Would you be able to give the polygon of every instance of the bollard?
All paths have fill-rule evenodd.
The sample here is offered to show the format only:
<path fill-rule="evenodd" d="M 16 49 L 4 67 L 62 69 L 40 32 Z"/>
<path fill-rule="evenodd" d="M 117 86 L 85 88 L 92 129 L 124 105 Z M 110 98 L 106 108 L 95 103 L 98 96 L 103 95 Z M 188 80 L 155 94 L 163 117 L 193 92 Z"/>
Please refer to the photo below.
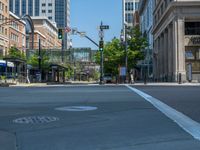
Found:
<path fill-rule="evenodd" d="M 182 82 L 182 74 L 180 72 L 178 75 L 178 83 L 181 84 Z"/>
<path fill-rule="evenodd" d="M 144 79 L 144 83 L 146 86 L 147 82 L 147 75 L 145 71 Z"/>

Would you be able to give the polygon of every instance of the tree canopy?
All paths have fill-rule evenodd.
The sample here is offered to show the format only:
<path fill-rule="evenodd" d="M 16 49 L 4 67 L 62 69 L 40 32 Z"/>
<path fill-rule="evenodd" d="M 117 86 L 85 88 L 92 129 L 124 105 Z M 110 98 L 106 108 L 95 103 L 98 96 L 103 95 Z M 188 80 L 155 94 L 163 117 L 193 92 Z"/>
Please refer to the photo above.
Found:
<path fill-rule="evenodd" d="M 49 62 L 50 59 L 48 55 L 46 55 L 46 51 L 41 51 L 41 69 L 44 70 L 48 69 L 50 64 L 50 60 Z M 34 54 L 30 55 L 29 59 L 28 60 L 28 65 L 29 63 L 32 67 L 37 68 L 38 68 L 39 63 L 38 59 L 39 57 L 39 53 L 37 50 Z"/>
<path fill-rule="evenodd" d="M 126 56 L 125 45 L 118 39 L 115 38 L 111 41 L 105 44 L 103 54 L 104 52 L 104 72 L 107 73 L 113 73 L 111 74 L 116 75 L 119 73 L 118 68 L 121 66 L 125 66 L 125 54 Z M 142 51 L 146 46 L 147 48 L 147 42 L 146 38 L 142 37 L 138 27 L 134 28 L 132 28 L 127 31 L 127 33 L 129 36 L 129 38 L 127 38 L 127 46 L 128 66 L 128 70 L 135 67 L 136 66 L 138 61 L 144 59 L 144 55 Z M 100 50 L 96 55 L 96 61 L 99 65 L 100 63 Z"/>
<path fill-rule="evenodd" d="M 9 51 L 8 57 L 15 58 L 25 59 L 24 60 L 26 59 L 26 56 L 24 52 L 15 47 L 11 47 L 9 50 Z"/>

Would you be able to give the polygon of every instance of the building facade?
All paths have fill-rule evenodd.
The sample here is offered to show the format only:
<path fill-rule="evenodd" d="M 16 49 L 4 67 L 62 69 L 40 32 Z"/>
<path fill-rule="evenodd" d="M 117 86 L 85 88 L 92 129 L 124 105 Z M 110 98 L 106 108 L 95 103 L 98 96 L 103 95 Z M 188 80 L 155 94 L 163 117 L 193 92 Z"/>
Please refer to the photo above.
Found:
<path fill-rule="evenodd" d="M 154 0 L 150 0 L 148 1 L 144 0 L 140 0 L 139 4 L 139 8 L 140 24 L 140 30 L 143 36 L 146 37 L 148 43 L 148 47 L 144 50 L 145 58 L 140 64 L 141 72 L 141 77 L 145 75 L 143 74 L 146 74 L 148 78 L 152 78 L 153 76 L 153 52 L 152 54 L 153 48 L 153 37 L 152 33 L 153 23 L 153 16 L 154 4 Z"/>
<path fill-rule="evenodd" d="M 23 16 L 23 15 L 27 14 L 31 16 L 45 16 L 51 21 L 55 24 L 56 24 L 58 28 L 62 28 L 64 30 L 65 28 L 70 26 L 70 0 L 9 0 L 10 2 L 10 11 L 19 16 Z M 65 33 L 64 40 L 64 47 L 65 49 L 69 48 L 70 43 L 70 39 L 67 33 Z"/>
<path fill-rule="evenodd" d="M 62 41 L 57 38 L 57 34 L 58 30 L 56 26 L 51 21 L 50 22 L 48 18 L 44 17 L 40 16 L 42 17 L 32 17 L 33 25 L 34 23 L 35 32 L 34 45 L 34 49 L 38 49 L 39 45 L 38 44 L 40 35 L 41 37 L 41 48 L 44 49 L 61 49 L 62 43 L 60 42 Z"/>
<path fill-rule="evenodd" d="M 160 0 L 155 0 L 155 9 L 153 14 L 154 18 L 154 26 L 153 30 L 154 42 L 154 76 L 156 80 L 161 81 L 200 81 L 200 35 L 200 8 L 199 10 L 200 4 L 200 0 L 168 0 L 164 1 Z"/>
<path fill-rule="evenodd" d="M 0 0 L 0 55 L 3 56 L 1 55 L 6 55 L 8 51 L 9 43 L 9 27 L 6 22 L 8 22 L 9 16 L 9 2 L 6 0 Z"/>
<path fill-rule="evenodd" d="M 10 24 L 9 27 L 9 48 L 14 47 L 19 48 L 17 49 L 24 51 L 25 53 L 26 49 L 26 30 L 25 32 L 26 23 L 23 21 L 13 21 L 8 24 Z M 14 14 L 11 12 L 10 11 L 10 15 L 9 19 L 12 20 L 16 20 L 20 18 Z"/>
<path fill-rule="evenodd" d="M 139 2 L 139 0 L 122 0 L 123 11 L 122 14 L 123 22 L 122 20 L 123 25 L 122 26 L 124 26 L 124 24 L 125 24 L 130 27 L 134 26 L 133 25 L 134 20 L 133 19 L 134 17 L 133 16 L 136 10 L 138 10 Z"/>

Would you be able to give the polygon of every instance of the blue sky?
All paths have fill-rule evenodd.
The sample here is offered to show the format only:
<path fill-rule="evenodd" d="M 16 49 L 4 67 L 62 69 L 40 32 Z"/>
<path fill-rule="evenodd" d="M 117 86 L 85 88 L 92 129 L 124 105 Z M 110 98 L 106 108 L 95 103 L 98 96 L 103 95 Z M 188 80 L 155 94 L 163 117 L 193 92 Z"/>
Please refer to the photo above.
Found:
<path fill-rule="evenodd" d="M 105 24 L 110 26 L 110 29 L 105 31 L 105 41 L 109 41 L 110 40 L 114 37 L 119 37 L 122 26 L 122 4 L 121 0 L 71 0 L 71 23 L 70 28 L 76 27 L 79 31 L 84 31 L 91 38 L 95 41 L 98 42 L 99 40 L 97 27 L 99 26 L 101 21 Z M 72 35 L 71 37 L 73 41 L 73 47 L 90 47 L 93 49 L 99 49 L 89 41 L 87 39 L 79 37 L 78 35 Z"/>

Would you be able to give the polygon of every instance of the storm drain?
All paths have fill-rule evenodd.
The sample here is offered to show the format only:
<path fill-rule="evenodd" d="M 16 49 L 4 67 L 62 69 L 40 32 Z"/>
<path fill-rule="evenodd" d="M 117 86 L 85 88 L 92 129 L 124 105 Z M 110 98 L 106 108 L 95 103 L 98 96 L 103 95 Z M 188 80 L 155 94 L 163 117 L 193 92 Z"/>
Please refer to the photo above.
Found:
<path fill-rule="evenodd" d="M 98 107 L 88 106 L 68 106 L 64 107 L 60 107 L 54 109 L 56 110 L 61 111 L 90 111 L 98 109 L 96 108 Z"/>
<path fill-rule="evenodd" d="M 24 124 L 38 124 L 47 123 L 54 122 L 59 120 L 59 118 L 51 116 L 28 116 L 30 117 L 26 117 L 18 118 L 12 121 L 15 123 Z"/>

